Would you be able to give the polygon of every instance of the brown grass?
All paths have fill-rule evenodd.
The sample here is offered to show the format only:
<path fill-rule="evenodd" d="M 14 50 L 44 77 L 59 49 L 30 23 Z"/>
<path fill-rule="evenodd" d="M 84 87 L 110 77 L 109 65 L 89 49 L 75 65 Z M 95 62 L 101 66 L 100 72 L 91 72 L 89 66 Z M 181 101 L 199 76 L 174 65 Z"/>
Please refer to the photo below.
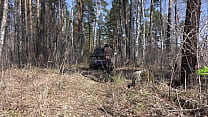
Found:
<path fill-rule="evenodd" d="M 55 117 L 88 116 L 96 117 L 103 116 L 125 116 L 129 117 L 138 116 L 184 116 L 190 114 L 186 114 L 186 108 L 191 105 L 180 105 L 185 99 L 190 101 L 193 110 L 197 109 L 194 103 L 192 104 L 191 100 L 198 100 L 202 94 L 199 94 L 197 89 L 193 88 L 186 91 L 182 90 L 177 90 L 171 89 L 170 99 L 169 96 L 169 86 L 163 83 L 155 84 L 144 82 L 132 88 L 127 88 L 128 80 L 122 80 L 118 82 L 108 82 L 102 83 L 94 81 L 77 73 L 70 74 L 66 73 L 61 75 L 58 70 L 34 68 L 26 69 L 16 69 L 12 68 L 6 70 L 1 73 L 0 88 L 0 116 L 6 117 L 10 116 L 15 117 L 20 117 L 24 116 L 31 117 Z M 101 74 L 101 70 L 97 75 Z"/>
<path fill-rule="evenodd" d="M 66 74 L 62 75 L 57 74 L 59 71 L 44 69 L 34 68 L 32 69 L 10 69 L 3 72 L 3 76 L 2 80 L 4 81 L 6 88 L 1 90 L 0 97 L 1 101 L 0 106 L 0 116 L 60 116 L 79 116 L 81 115 L 86 116 L 91 115 L 98 116 L 103 114 L 96 109 L 102 104 L 102 93 L 104 89 L 101 85 L 76 73 L 71 75 Z"/>

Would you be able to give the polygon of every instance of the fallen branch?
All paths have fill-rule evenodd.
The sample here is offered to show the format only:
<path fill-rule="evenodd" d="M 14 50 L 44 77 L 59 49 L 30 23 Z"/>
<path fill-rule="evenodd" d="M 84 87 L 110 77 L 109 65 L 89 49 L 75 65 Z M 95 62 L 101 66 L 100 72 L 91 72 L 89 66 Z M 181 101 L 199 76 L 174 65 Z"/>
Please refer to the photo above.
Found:
<path fill-rule="evenodd" d="M 202 110 L 202 108 L 198 108 L 196 109 L 182 109 L 170 110 L 167 111 L 171 112 L 188 112 L 195 111 Z"/>

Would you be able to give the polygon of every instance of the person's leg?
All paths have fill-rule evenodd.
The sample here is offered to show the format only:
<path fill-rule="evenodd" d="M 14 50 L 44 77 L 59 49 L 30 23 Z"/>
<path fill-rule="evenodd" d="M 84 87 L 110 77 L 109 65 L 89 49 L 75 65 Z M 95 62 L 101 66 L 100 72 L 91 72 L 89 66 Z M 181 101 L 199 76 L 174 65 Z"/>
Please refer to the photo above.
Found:
<path fill-rule="evenodd" d="M 106 56 L 106 65 L 107 73 L 110 73 L 110 60 L 109 56 Z"/>

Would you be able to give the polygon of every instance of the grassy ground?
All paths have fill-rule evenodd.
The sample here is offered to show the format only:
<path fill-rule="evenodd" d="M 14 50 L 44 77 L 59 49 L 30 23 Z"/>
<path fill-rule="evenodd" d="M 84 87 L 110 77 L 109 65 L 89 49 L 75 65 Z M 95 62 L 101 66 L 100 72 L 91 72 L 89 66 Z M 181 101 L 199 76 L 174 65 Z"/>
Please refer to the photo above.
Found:
<path fill-rule="evenodd" d="M 49 116 L 55 116 L 53 117 L 62 116 L 92 116 L 90 115 L 97 116 L 102 115 L 102 113 L 95 109 L 102 105 L 102 101 L 103 93 L 104 88 L 103 85 L 86 78 L 76 73 L 69 75 L 68 74 L 62 75 L 57 74 L 58 72 L 54 70 L 40 69 L 27 69 L 23 70 L 15 69 L 11 69 L 4 72 L 2 82 L 4 82 L 5 88 L 1 90 L 0 97 L 0 116 Z"/>
<path fill-rule="evenodd" d="M 147 83 L 139 84 L 135 87 L 131 88 L 127 88 L 128 81 L 119 76 L 114 76 L 113 78 L 114 82 L 102 82 L 102 83 L 95 81 L 88 77 L 83 76 L 80 72 L 72 73 L 66 73 L 61 75 L 57 70 L 34 68 L 29 69 L 8 69 L 1 73 L 0 90 L 0 116 L 5 117 L 23 117 L 21 116 L 34 117 L 75 117 L 85 116 L 83 117 L 116 116 L 130 117 L 137 116 L 159 116 L 186 116 L 181 110 L 180 112 L 181 106 L 174 102 L 174 99 L 170 100 L 168 98 L 168 86 L 164 84 L 155 84 Z M 95 75 L 97 77 L 103 74 L 99 73 Z"/>

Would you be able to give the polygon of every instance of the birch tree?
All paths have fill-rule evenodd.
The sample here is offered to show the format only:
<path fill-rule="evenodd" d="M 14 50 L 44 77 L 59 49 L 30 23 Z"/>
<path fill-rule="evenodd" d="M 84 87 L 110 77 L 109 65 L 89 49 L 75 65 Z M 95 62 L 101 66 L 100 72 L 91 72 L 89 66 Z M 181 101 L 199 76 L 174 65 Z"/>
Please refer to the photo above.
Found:
<path fill-rule="evenodd" d="M 146 57 L 145 58 L 146 54 L 146 43 L 145 30 L 145 24 L 146 26 L 145 21 L 145 11 L 144 4 L 144 0 L 141 0 L 141 7 L 142 11 L 141 9 L 142 13 L 142 33 L 143 47 L 143 51 L 142 52 L 143 56 L 142 60 L 143 58 L 143 64 L 144 66 L 144 62 Z"/>
<path fill-rule="evenodd" d="M 141 22 L 140 14 L 141 16 L 140 12 L 141 14 L 140 10 L 141 11 L 140 7 L 141 7 L 139 3 L 141 2 L 139 1 L 138 0 L 137 5 L 136 20 L 136 28 L 137 26 L 136 33 L 136 49 L 135 53 L 136 55 L 134 56 L 138 59 L 136 59 L 138 62 L 139 58 L 138 58 L 140 53 L 141 53 L 139 50 L 141 46 L 140 31 L 141 33 L 140 29 L 141 29 L 140 25 L 141 27 L 140 23 L 141 25 L 140 21 Z"/>
<path fill-rule="evenodd" d="M 178 48 L 178 35 L 177 28 L 179 20 L 178 15 L 178 9 L 177 4 L 177 0 L 175 0 L 175 28 L 174 26 L 175 30 L 175 37 L 176 35 L 175 42 L 175 53 L 177 53 L 177 48 L 178 50 L 177 46 Z"/>
<path fill-rule="evenodd" d="M 71 59 L 73 62 L 74 58 L 74 0 L 72 0 L 72 4 L 71 13 L 71 25 L 70 23 L 71 29 Z"/>
<path fill-rule="evenodd" d="M 1 21 L 0 37 L 0 58 L 2 56 L 2 52 L 4 43 L 5 31 L 6 24 L 7 20 L 8 10 L 8 0 L 4 0 L 4 6 L 3 13 L 3 17 Z"/>

